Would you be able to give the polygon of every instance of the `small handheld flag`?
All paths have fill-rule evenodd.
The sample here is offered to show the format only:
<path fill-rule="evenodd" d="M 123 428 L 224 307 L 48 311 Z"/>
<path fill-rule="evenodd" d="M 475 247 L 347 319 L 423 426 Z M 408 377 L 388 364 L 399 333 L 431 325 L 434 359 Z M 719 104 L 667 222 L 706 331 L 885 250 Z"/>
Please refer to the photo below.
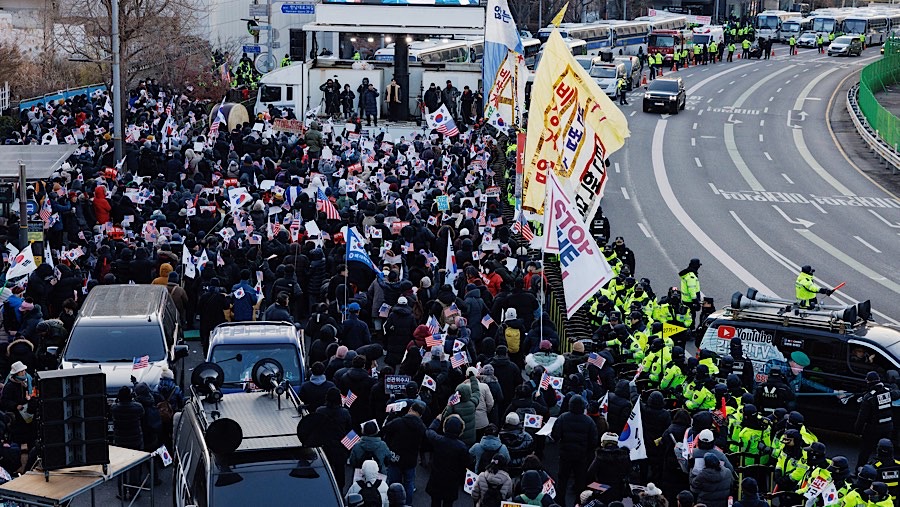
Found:
<path fill-rule="evenodd" d="M 423 379 L 423 384 L 422 382 L 423 387 L 427 388 L 433 391 L 437 390 L 436 389 L 436 384 L 435 380 L 431 377 L 427 375 L 425 375 Z"/>
<path fill-rule="evenodd" d="M 357 398 L 357 395 L 356 395 L 349 390 L 348 391 L 346 396 L 342 396 L 342 401 L 344 406 L 349 407 L 350 407 Z"/>
<path fill-rule="evenodd" d="M 461 401 L 461 397 L 459 393 L 455 392 L 448 400 L 448 406 L 452 406 L 459 403 Z"/>
<path fill-rule="evenodd" d="M 133 358 L 133 365 L 132 370 L 142 369 L 149 367 L 149 355 L 143 355 L 145 356 L 137 357 Z"/>
<path fill-rule="evenodd" d="M 355 445 L 359 443 L 361 439 L 358 434 L 354 433 L 356 432 L 352 430 L 340 441 L 342 445 L 350 451 Z"/>

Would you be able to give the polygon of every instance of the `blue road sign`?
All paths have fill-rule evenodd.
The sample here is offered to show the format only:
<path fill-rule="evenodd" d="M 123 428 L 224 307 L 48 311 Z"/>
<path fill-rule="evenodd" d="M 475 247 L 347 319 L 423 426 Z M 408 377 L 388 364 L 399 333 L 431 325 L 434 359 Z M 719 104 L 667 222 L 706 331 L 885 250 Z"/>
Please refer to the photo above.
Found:
<path fill-rule="evenodd" d="M 38 209 L 38 205 L 36 201 L 32 200 L 28 200 L 26 203 L 26 210 L 28 215 L 33 215 L 37 213 Z"/>
<path fill-rule="evenodd" d="M 295 14 L 310 15 L 315 14 L 315 5 L 311 3 L 285 3 L 281 5 L 281 10 L 283 14 Z"/>
<path fill-rule="evenodd" d="M 245 53 L 249 53 L 256 54 L 261 53 L 261 46 L 259 45 L 243 45 L 242 49 L 244 54 Z"/>

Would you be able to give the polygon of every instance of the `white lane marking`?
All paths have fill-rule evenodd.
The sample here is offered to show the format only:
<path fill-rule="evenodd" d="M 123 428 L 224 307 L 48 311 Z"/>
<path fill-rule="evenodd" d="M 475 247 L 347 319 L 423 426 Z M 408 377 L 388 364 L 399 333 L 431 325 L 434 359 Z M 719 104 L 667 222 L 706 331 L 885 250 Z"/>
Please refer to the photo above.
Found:
<path fill-rule="evenodd" d="M 794 182 L 787 174 L 783 173 L 781 174 L 788 183 L 793 185 L 794 183 Z"/>
<path fill-rule="evenodd" d="M 850 256 L 841 251 L 808 229 L 795 229 L 796 232 L 838 260 L 879 284 L 900 295 L 900 285 L 890 280 L 866 266 Z"/>
<path fill-rule="evenodd" d="M 788 80 L 784 83 L 787 84 L 788 84 L 792 81 L 790 80 Z"/>
<path fill-rule="evenodd" d="M 760 120 L 760 127 L 763 127 L 765 123 L 765 120 Z"/>
<path fill-rule="evenodd" d="M 859 236 L 854 236 L 855 240 L 856 239 L 865 246 L 867 247 L 876 253 L 883 253 L 875 247 Z"/>
<path fill-rule="evenodd" d="M 637 224 L 639 228 L 645 236 L 645 237 L 649 238 L 653 237 L 651 235 L 644 224 L 640 222 L 637 223 L 639 224 Z"/>
<path fill-rule="evenodd" d="M 804 100 L 808 100 L 808 96 L 816 85 L 830 74 L 838 70 L 837 68 L 830 68 L 809 81 L 809 83 L 802 89 L 793 106 L 793 110 L 802 110 L 804 102 Z"/>
<path fill-rule="evenodd" d="M 702 109 L 698 111 L 697 115 L 699 116 L 703 114 L 704 110 L 702 110 Z"/>
<path fill-rule="evenodd" d="M 698 125 L 695 121 L 695 123 L 693 123 L 693 125 L 692 129 L 695 130 L 696 130 Z"/>
<path fill-rule="evenodd" d="M 733 108 L 740 108 L 754 92 L 763 86 L 769 81 L 777 76 L 781 73 L 789 70 L 795 66 L 790 64 L 789 66 L 774 72 L 759 80 L 751 86 L 740 96 L 738 98 L 733 105 Z"/>
<path fill-rule="evenodd" d="M 724 90 L 724 88 L 719 90 L 718 89 L 717 93 L 722 93 Z"/>
<path fill-rule="evenodd" d="M 793 77 L 794 79 L 798 77 L 799 77 L 799 72 L 797 75 L 796 73 Z"/>
<path fill-rule="evenodd" d="M 730 82 L 729 81 L 729 85 L 732 85 L 737 81 L 733 80 Z"/>
<path fill-rule="evenodd" d="M 768 152 L 763 152 L 764 156 L 770 161 L 774 160 L 771 157 Z"/>
<path fill-rule="evenodd" d="M 625 187 L 621 187 L 622 192 L 625 200 L 630 200 L 630 197 L 626 188 Z"/>
<path fill-rule="evenodd" d="M 716 136 L 712 136 L 702 135 L 700 137 L 703 139 L 716 139 Z"/>
<path fill-rule="evenodd" d="M 685 77 L 689 78 L 693 76 L 695 74 L 693 73 L 689 74 Z"/>
<path fill-rule="evenodd" d="M 614 168 L 616 173 L 620 173 L 620 166 L 618 162 L 617 162 L 615 163 L 614 164 Z"/>
<path fill-rule="evenodd" d="M 813 206 L 818 209 L 821 213 L 826 214 L 828 214 L 828 212 L 817 203 L 813 202 Z"/>
<path fill-rule="evenodd" d="M 745 66 L 749 64 L 739 64 L 729 68 L 704 79 L 699 82 L 686 91 L 687 96 L 695 95 L 697 91 L 709 82 L 731 72 L 743 69 L 744 65 Z M 692 74 L 686 77 L 691 77 Z"/>
<path fill-rule="evenodd" d="M 741 79 L 742 78 L 748 77 L 746 76 L 749 74 L 745 73 L 741 75 Z"/>
<path fill-rule="evenodd" d="M 663 143 L 667 120 L 658 120 L 652 140 L 651 158 L 656 181 L 662 197 L 675 217 L 696 240 L 703 247 L 747 286 L 755 287 L 767 294 L 776 294 L 727 253 L 706 234 L 690 217 L 684 209 L 675 195 L 667 176 L 663 156 Z"/>
<path fill-rule="evenodd" d="M 895 224 L 890 222 L 875 211 L 870 209 L 869 211 L 881 221 L 887 225 L 892 228 L 900 228 L 900 223 Z"/>
<path fill-rule="evenodd" d="M 763 134 L 759 134 L 759 142 L 764 142 L 764 139 Z"/>
<path fill-rule="evenodd" d="M 695 157 L 694 159 L 696 164 L 698 168 L 702 168 L 702 166 L 701 162 L 699 158 Z"/>
<path fill-rule="evenodd" d="M 776 91 L 776 93 L 780 93 L 782 90 L 782 88 L 778 88 Z"/>
<path fill-rule="evenodd" d="M 713 100 L 713 98 L 709 98 L 707 101 L 707 103 L 711 103 Z"/>
<path fill-rule="evenodd" d="M 817 162 L 808 148 L 805 142 L 802 129 L 792 129 L 793 136 L 795 144 L 802 157 L 811 168 L 822 178 L 834 188 L 843 195 L 848 196 L 856 195 L 851 190 L 835 178 L 829 173 Z"/>
<path fill-rule="evenodd" d="M 764 115 L 766 113 L 768 113 L 768 107 L 765 107 L 763 111 Z"/>
<path fill-rule="evenodd" d="M 696 138 L 693 138 L 692 136 L 691 141 L 691 146 L 696 146 Z"/>
<path fill-rule="evenodd" d="M 755 243 L 772 258 L 795 275 L 799 274 L 800 270 L 800 266 L 764 242 L 743 223 L 733 210 L 730 213 L 733 217 Z M 885 320 L 900 326 L 900 322 L 874 309 L 872 312 Z M 845 293 L 841 292 L 839 297 L 847 300 L 852 304 L 856 304 L 860 302 Z M 830 284 L 818 277 L 817 280 L 826 286 L 833 286 L 836 284 Z M 836 293 L 833 298 L 840 301 Z"/>
<path fill-rule="evenodd" d="M 636 113 L 636 111 L 632 111 L 629 115 L 630 116 L 634 116 Z"/>
<path fill-rule="evenodd" d="M 757 191 L 764 191 L 764 188 L 752 173 L 749 168 L 740 155 L 735 139 L 734 132 L 734 123 L 726 123 L 724 126 L 724 136 L 726 148 L 733 162 L 752 190 Z"/>
<path fill-rule="evenodd" d="M 773 96 L 769 98 L 769 102 L 775 101 L 774 100 L 774 98 L 776 97 Z"/>
<path fill-rule="evenodd" d="M 708 184 L 715 195 L 719 195 L 720 192 L 712 182 L 708 182 Z"/>

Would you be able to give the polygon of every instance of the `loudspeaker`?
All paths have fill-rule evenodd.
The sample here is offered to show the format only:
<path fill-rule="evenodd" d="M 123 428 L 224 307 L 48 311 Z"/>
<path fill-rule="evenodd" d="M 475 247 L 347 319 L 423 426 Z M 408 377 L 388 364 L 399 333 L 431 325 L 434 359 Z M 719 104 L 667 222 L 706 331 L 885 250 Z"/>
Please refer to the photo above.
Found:
<path fill-rule="evenodd" d="M 104 465 L 109 463 L 109 449 L 107 441 L 108 422 L 107 414 L 106 377 L 104 373 L 86 368 L 39 372 L 37 382 L 41 412 L 40 428 L 42 465 L 44 470 L 49 470 L 88 465 Z"/>

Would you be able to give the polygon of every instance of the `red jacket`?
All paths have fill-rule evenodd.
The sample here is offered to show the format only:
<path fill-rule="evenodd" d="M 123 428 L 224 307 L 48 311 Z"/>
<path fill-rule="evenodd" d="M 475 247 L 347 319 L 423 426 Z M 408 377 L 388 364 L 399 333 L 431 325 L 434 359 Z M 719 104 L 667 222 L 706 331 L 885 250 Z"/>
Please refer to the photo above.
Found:
<path fill-rule="evenodd" d="M 110 216 L 111 206 L 106 197 L 106 186 L 100 185 L 94 189 L 94 194 L 93 205 L 97 223 L 102 225 L 110 221 Z"/>

